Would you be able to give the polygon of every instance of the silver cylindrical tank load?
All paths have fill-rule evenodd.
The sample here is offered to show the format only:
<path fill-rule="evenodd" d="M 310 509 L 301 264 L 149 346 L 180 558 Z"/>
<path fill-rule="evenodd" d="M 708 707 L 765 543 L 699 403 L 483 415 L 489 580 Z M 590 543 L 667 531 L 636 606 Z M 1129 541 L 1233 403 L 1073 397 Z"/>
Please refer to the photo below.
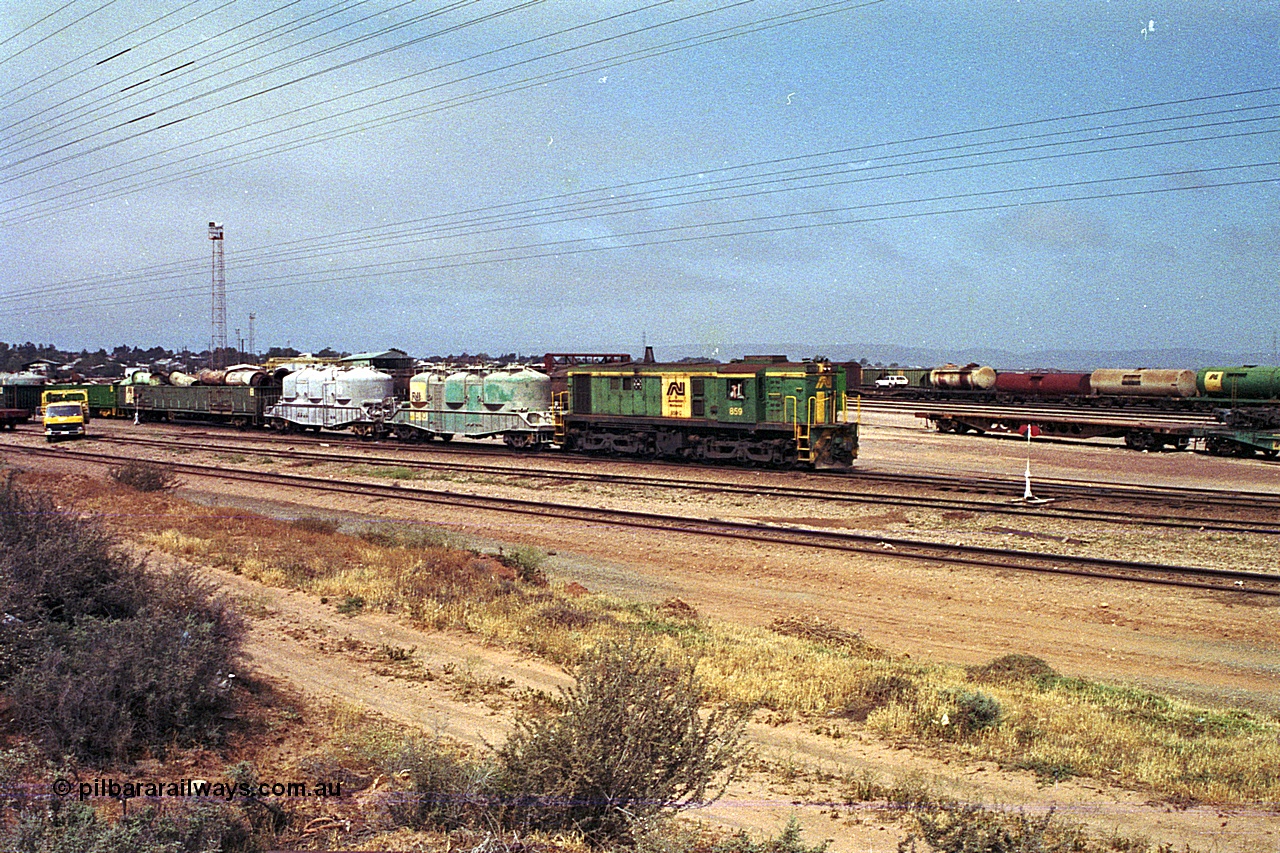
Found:
<path fill-rule="evenodd" d="M 954 390 L 990 390 L 996 384 L 996 372 L 991 366 L 979 366 L 975 362 L 962 367 L 951 363 L 931 370 L 929 374 L 930 385 L 935 388 Z"/>
<path fill-rule="evenodd" d="M 325 405 L 348 406 L 363 406 L 367 404 L 375 404 L 394 396 L 394 380 L 391 375 L 368 367 L 357 367 L 348 369 L 329 368 L 324 390 L 324 401 Z"/>
<path fill-rule="evenodd" d="M 1192 397 L 1196 395 L 1196 372 L 1188 369 L 1098 369 L 1090 374 L 1090 383 L 1094 393 L 1106 396 L 1170 397 Z"/>
<path fill-rule="evenodd" d="M 267 380 L 267 374 L 257 365 L 239 364 L 227 368 L 224 380 L 226 385 L 247 386 L 260 386 Z"/>
<path fill-rule="evenodd" d="M 548 411 L 551 403 L 551 381 L 549 376 L 524 366 L 512 366 L 488 373 L 483 380 L 482 391 L 484 407 L 489 411 Z"/>
<path fill-rule="evenodd" d="M 280 399 L 268 412 L 277 424 L 285 423 L 306 428 L 367 430 L 364 434 L 372 434 L 381 422 L 384 414 L 384 401 L 394 396 L 395 380 L 388 374 L 367 367 L 345 368 L 327 366 L 306 368 L 285 375 L 282 381 Z"/>
<path fill-rule="evenodd" d="M 139 370 L 132 373 L 128 378 L 126 384 L 137 385 L 149 385 L 151 380 L 151 375 L 149 371 L 143 370 Z"/>
<path fill-rule="evenodd" d="M 189 387 L 196 384 L 197 380 L 196 376 L 179 371 L 172 371 L 168 377 L 170 385 L 180 387 Z"/>

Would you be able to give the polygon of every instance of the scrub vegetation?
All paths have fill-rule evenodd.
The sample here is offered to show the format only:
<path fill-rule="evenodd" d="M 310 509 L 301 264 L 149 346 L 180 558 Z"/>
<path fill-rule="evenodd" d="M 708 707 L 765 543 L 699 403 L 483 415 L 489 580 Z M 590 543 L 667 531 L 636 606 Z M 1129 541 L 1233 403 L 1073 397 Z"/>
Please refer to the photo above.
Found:
<path fill-rule="evenodd" d="M 119 487 L 64 479 L 81 510 L 112 509 L 121 531 L 147 547 L 236 572 L 270 585 L 301 589 L 350 609 L 395 613 L 425 627 L 458 630 L 565 665 L 578 681 L 559 695 L 519 703 L 513 734 L 504 745 L 477 755 L 441 740 L 410 736 L 368 720 L 334 722 L 336 740 L 309 759 L 326 774 L 389 778 L 398 793 L 380 804 L 382 830 L 453 833 L 453 850 L 486 833 L 525 839 L 521 850 L 635 847 L 655 851 L 808 851 L 794 826 L 768 841 L 689 834 L 664 820 L 687 805 L 714 797 L 740 765 L 745 721 L 806 722 L 835 738 L 859 729 L 895 744 L 1033 770 L 1047 781 L 1085 775 L 1165 797 L 1173 803 L 1263 804 L 1280 798 L 1280 722 L 1252 711 L 1194 706 L 1146 691 L 1061 676 L 1040 659 L 1015 654 L 969 669 L 897 658 L 853 633 L 817 619 L 792 615 L 759 629 L 706 619 L 681 602 L 648 605 L 547 586 L 540 551 L 484 554 L 452 546 L 438 531 L 381 525 L 353 534 L 316 520 L 275 521 L 243 512 L 193 506 L 161 493 L 132 493 L 125 513 Z M 240 622 L 187 573 L 152 576 L 124 557 L 104 530 L 10 485 L 4 533 L 5 613 L 25 608 L 1 661 L 5 690 L 40 712 L 17 712 L 14 724 L 49 762 L 71 754 L 86 762 L 119 761 L 145 748 L 158 756 L 179 744 L 154 740 L 160 734 L 216 743 L 223 675 L 232 668 Z M 895 802 L 913 850 L 1114 850 L 1054 816 L 998 813 L 938 796 L 926 787 L 859 776 L 846 780 L 846 802 Z M 65 731 L 38 728 L 51 702 L 77 700 L 77 690 L 41 690 L 45 681 L 128 686 L 146 679 L 151 694 L 183 699 L 140 707 L 168 723 L 119 731 L 85 716 Z M 263 806 L 215 816 L 184 812 L 193 838 L 212 831 L 245 849 L 300 819 Z M 139 837 L 172 838 L 169 817 L 139 813 L 124 827 Z M 57 572 L 14 571 L 20 549 L 50 560 Z M 130 619 L 147 619 L 137 650 L 114 624 Z M 42 831 L 39 818 L 19 809 L 5 831 Z M 66 526 L 62 546 L 44 545 L 35 531 Z M 154 658 L 159 635 L 180 639 L 162 662 Z M 89 655 L 105 641 L 118 644 L 121 654 Z M 397 656 L 391 648 L 388 661 L 413 667 L 412 651 Z M 52 772 L 32 758 L 23 773 Z M 27 625 L 46 625 L 45 634 L 26 636 Z"/>

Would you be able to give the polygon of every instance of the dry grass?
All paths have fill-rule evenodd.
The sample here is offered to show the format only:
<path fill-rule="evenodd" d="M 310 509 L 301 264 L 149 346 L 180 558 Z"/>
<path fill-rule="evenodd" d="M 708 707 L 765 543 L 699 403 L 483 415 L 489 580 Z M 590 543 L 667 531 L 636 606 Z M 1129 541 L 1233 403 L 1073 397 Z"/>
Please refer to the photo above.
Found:
<path fill-rule="evenodd" d="M 774 630 L 745 627 L 597 595 L 575 597 L 520 582 L 513 569 L 496 558 L 436 544 L 438 536 L 388 529 L 363 537 L 301 527 L 235 511 L 195 507 L 162 495 L 127 494 L 104 483 L 67 480 L 57 487 L 81 491 L 82 506 L 96 506 L 118 526 L 134 529 L 150 547 L 239 571 L 266 584 L 292 587 L 339 599 L 360 597 L 368 608 L 400 613 L 426 627 L 466 629 L 492 642 L 569 664 L 600 641 L 636 635 L 667 651 L 697 658 L 697 673 L 714 701 L 758 704 L 787 716 L 837 716 L 859 723 L 889 742 L 921 745 L 1034 770 L 1049 779 L 1080 775 L 1153 791 L 1179 802 L 1251 803 L 1280 801 L 1280 720 L 1238 709 L 1200 707 L 1139 690 L 1059 677 L 1022 660 L 979 671 L 893 659 L 834 626 L 803 618 L 781 620 Z"/>

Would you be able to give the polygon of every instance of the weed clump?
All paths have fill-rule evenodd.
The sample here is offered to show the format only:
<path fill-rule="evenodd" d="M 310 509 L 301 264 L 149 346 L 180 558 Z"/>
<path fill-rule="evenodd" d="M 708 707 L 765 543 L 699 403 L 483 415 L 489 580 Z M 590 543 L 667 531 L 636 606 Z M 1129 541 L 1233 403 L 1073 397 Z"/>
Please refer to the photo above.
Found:
<path fill-rule="evenodd" d="M 139 460 L 131 460 L 108 469 L 108 475 L 115 482 L 141 492 L 160 492 L 169 491 L 181 485 L 181 480 L 172 470 L 158 463 Z"/>
<path fill-rule="evenodd" d="M 738 765 L 745 711 L 718 710 L 706 715 L 699 713 L 704 693 L 690 666 L 673 662 L 633 641 L 601 645 L 587 655 L 578 668 L 576 684 L 562 692 L 555 714 L 519 718 L 515 731 L 497 755 L 504 820 L 513 829 L 578 832 L 593 843 L 631 842 L 635 825 L 695 804 L 717 799 Z"/>
<path fill-rule="evenodd" d="M 862 637 L 860 633 L 841 628 L 826 620 L 814 616 L 805 617 L 793 615 L 775 618 L 769 627 L 773 632 L 786 636 L 803 639 L 825 646 L 847 650 L 866 656 L 873 656 L 878 651 Z"/>
<path fill-rule="evenodd" d="M 1059 674 L 1043 659 L 1028 654 L 1012 653 L 995 659 L 984 665 L 969 667 L 966 672 L 969 680 L 981 683 L 997 684 L 1015 682 L 1030 682 L 1047 687 L 1059 678 Z"/>
<path fill-rule="evenodd" d="M 523 582 L 532 586 L 543 587 L 548 586 L 548 581 L 544 566 L 548 555 L 539 549 L 525 546 L 520 546 L 509 550 L 499 552 L 498 559 L 505 565 L 515 571 L 518 578 Z"/>
<path fill-rule="evenodd" d="M 1080 829 L 1057 820 L 1052 810 L 1035 818 L 1020 812 L 1013 814 L 991 810 L 975 804 L 941 801 L 914 814 L 916 830 L 897 846 L 899 853 L 919 853 L 917 842 L 922 840 L 928 845 L 927 850 L 939 853 L 1073 853 L 1087 848 L 1088 842 Z"/>
<path fill-rule="evenodd" d="M 303 516 L 290 522 L 291 526 L 298 530 L 311 533 L 333 534 L 337 532 L 339 525 L 336 520 L 317 517 Z"/>
<path fill-rule="evenodd" d="M 16 726 L 51 755 L 68 755 L 93 764 L 123 759 L 144 750 L 160 752 L 176 740 L 207 741 L 219 731 L 242 635 L 242 624 L 226 603 L 186 569 L 151 575 L 141 562 L 126 556 L 97 524 L 58 509 L 49 498 L 21 490 L 9 481 L 0 495 L 0 688 Z"/>
<path fill-rule="evenodd" d="M 857 694 L 849 699 L 842 713 L 846 718 L 862 723 L 874 711 L 891 703 L 910 705 L 916 701 L 918 689 L 913 681 L 905 676 L 897 674 L 877 675 L 862 683 Z"/>

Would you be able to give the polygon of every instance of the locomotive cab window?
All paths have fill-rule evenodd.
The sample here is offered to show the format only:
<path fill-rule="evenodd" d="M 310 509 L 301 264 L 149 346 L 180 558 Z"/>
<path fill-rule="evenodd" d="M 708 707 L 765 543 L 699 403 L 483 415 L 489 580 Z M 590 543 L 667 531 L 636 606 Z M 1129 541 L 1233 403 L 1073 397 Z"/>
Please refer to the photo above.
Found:
<path fill-rule="evenodd" d="M 739 380 L 726 380 L 727 384 L 726 397 L 729 400 L 734 400 L 738 401 L 745 400 L 745 380 L 737 379 Z"/>

